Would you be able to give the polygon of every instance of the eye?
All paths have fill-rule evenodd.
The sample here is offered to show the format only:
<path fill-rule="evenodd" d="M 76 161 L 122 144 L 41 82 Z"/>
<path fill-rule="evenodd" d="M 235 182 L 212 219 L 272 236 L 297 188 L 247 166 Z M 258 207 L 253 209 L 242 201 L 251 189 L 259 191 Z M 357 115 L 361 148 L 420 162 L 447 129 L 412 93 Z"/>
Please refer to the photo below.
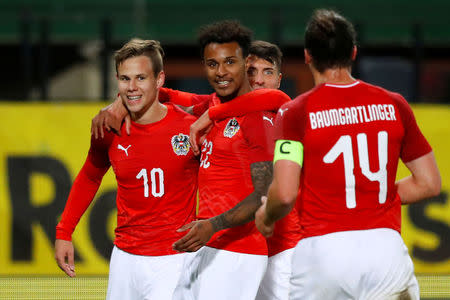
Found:
<path fill-rule="evenodd" d="M 213 68 L 217 66 L 217 63 L 214 61 L 207 61 L 206 65 L 210 68 Z"/>
<path fill-rule="evenodd" d="M 229 65 L 233 64 L 236 62 L 232 59 L 227 59 L 225 63 Z"/>
<path fill-rule="evenodd" d="M 273 75 L 274 73 L 274 71 L 272 70 L 265 70 L 264 73 L 266 75 Z"/>
<path fill-rule="evenodd" d="M 119 76 L 119 80 L 122 81 L 127 81 L 130 79 L 128 77 L 124 76 Z"/>
<path fill-rule="evenodd" d="M 145 76 L 141 75 L 140 75 L 136 78 L 140 81 L 144 80 L 147 78 Z"/>
<path fill-rule="evenodd" d="M 253 68 L 249 68 L 247 72 L 248 75 L 250 76 L 254 76 L 256 72 L 257 71 Z"/>

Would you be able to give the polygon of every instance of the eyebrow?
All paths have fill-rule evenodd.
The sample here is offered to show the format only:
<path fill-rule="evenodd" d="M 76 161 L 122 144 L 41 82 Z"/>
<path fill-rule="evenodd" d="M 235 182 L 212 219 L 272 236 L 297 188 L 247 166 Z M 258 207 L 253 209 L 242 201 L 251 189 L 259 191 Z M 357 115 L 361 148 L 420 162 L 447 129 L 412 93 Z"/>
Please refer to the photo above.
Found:
<path fill-rule="evenodd" d="M 215 58 L 209 58 L 205 59 L 205 61 L 217 61 L 217 59 Z M 238 56 L 229 56 L 227 57 L 223 58 L 225 59 L 238 58 L 236 57 Z"/>

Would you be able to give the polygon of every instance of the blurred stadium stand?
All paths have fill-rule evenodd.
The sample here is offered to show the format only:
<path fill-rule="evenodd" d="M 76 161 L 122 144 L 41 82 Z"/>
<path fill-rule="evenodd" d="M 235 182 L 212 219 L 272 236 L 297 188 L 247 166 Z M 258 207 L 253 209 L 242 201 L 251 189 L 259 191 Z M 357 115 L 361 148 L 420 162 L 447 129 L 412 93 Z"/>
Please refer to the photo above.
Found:
<path fill-rule="evenodd" d="M 278 1 L 260 0 L 213 2 L 202 0 L 183 1 L 179 0 L 136 0 L 132 1 L 106 0 L 19 0 L 15 1 L 0 1 L 0 55 L 8 58 L 5 62 L 9 72 L 0 76 L 0 100 L 50 99 L 54 100 L 73 99 L 110 99 L 114 93 L 114 72 L 111 62 L 111 53 L 125 41 L 135 36 L 160 40 L 167 51 L 167 64 L 176 59 L 191 64 L 196 61 L 194 73 L 201 73 L 195 38 L 199 26 L 225 18 L 237 19 L 254 30 L 256 38 L 271 41 L 280 45 L 285 54 L 285 64 L 302 57 L 302 42 L 305 24 L 312 10 L 321 7 L 335 8 L 356 24 L 359 34 L 360 56 L 396 56 L 409 61 L 413 68 L 414 86 L 407 93 L 410 101 L 447 102 L 450 97 L 449 89 L 438 90 L 427 88 L 429 75 L 439 82 L 436 86 L 447 86 L 450 68 L 435 70 L 432 63 L 436 58 L 450 63 L 450 23 L 447 15 L 450 8 L 450 2 L 446 0 L 432 0 L 425 2 L 416 0 L 378 1 L 374 2 L 342 0 L 338 1 L 306 1 L 284 0 Z M 290 73 L 287 78 L 293 88 L 287 91 L 291 96 L 307 90 L 308 85 L 299 86 L 298 82 L 311 80 Z M 188 75 L 176 68 L 176 73 L 168 73 L 168 79 L 176 83 Z M 198 86 L 189 78 L 192 92 L 203 91 L 204 82 Z M 90 56 L 83 52 L 86 47 L 94 50 Z M 80 72 L 86 74 L 84 82 L 79 82 Z M 422 69 L 431 63 L 425 75 Z M 377 68 L 377 72 L 383 73 L 383 68 Z M 68 72 L 74 65 L 76 70 Z M 73 81 L 73 87 L 66 88 Z M 61 75 L 66 79 L 57 79 Z"/>

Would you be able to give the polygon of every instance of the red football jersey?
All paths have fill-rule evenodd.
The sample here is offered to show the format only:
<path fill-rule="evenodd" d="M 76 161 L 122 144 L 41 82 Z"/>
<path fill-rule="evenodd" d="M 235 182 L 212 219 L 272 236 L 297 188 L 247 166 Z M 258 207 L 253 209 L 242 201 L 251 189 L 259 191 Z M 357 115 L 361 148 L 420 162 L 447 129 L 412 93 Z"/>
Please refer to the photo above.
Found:
<path fill-rule="evenodd" d="M 276 139 L 301 141 L 304 148 L 304 156 L 300 182 L 301 193 L 296 206 L 299 212 L 300 222 L 304 237 L 315 236 L 340 231 L 369 229 L 374 228 L 391 228 L 400 232 L 401 220 L 401 202 L 396 191 L 395 182 L 399 157 L 407 162 L 429 153 L 431 148 L 419 129 L 409 105 L 400 95 L 360 81 L 347 85 L 339 85 L 323 84 L 282 106 L 278 112 L 276 124 Z"/>
<path fill-rule="evenodd" d="M 271 237 L 267 238 L 268 256 L 270 257 L 288 249 L 294 248 L 302 237 L 300 229 L 300 222 L 298 213 L 295 207 L 286 216 L 276 222 L 275 226 L 274 231 Z"/>
<path fill-rule="evenodd" d="M 268 113 L 258 112 L 239 117 L 215 121 L 212 129 L 208 134 L 202 145 L 199 175 L 199 205 L 198 218 L 203 219 L 214 217 L 232 208 L 253 192 L 253 187 L 250 170 L 250 165 L 255 162 L 271 161 L 273 153 L 273 131 L 274 113 Z M 207 246 L 236 252 L 262 255 L 267 254 L 267 246 L 264 238 L 258 231 L 252 221 L 244 225 L 220 231 L 213 236 Z M 218 104 L 219 100 L 215 96 L 211 101 L 211 105 Z"/>
<path fill-rule="evenodd" d="M 118 184 L 117 195 L 117 226 L 114 244 L 119 248 L 130 253 L 140 255 L 164 255 L 177 253 L 172 248 L 172 244 L 186 233 L 175 232 L 179 228 L 195 219 L 195 200 L 197 188 L 198 161 L 190 150 L 189 137 L 189 127 L 196 119 L 167 102 L 167 115 L 160 121 L 145 125 L 132 122 L 131 135 L 127 135 L 122 127 L 122 137 L 108 132 L 104 139 L 91 139 L 91 147 L 85 164 L 73 186 L 62 219 L 57 228 L 57 238 L 69 239 L 80 217 L 91 201 L 101 181 L 102 177 L 111 164 Z"/>

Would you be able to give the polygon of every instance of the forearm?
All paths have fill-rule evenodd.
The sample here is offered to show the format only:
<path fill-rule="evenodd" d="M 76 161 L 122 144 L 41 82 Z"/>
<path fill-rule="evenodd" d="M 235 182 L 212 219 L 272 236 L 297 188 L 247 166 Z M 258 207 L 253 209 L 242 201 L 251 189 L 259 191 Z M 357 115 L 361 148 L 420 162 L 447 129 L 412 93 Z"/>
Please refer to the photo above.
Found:
<path fill-rule="evenodd" d="M 414 203 L 439 194 L 441 189 L 441 179 L 440 175 L 433 152 L 427 154 L 412 161 L 405 163 L 406 167 L 411 171 L 411 175 L 396 182 L 397 192 L 399 194 L 402 204 L 407 204 Z"/>
<path fill-rule="evenodd" d="M 269 188 L 268 197 L 266 207 L 265 223 L 268 224 L 274 223 L 285 216 L 290 212 L 293 207 L 295 202 L 283 202 L 278 199 L 275 195 L 279 194 L 276 185 L 272 184 Z"/>
<path fill-rule="evenodd" d="M 232 101 L 211 107 L 209 111 L 209 117 L 213 120 L 218 120 L 230 117 L 242 115 L 253 112 L 260 111 L 267 111 L 278 110 L 279 107 L 290 100 L 289 96 L 279 90 L 265 89 L 263 90 L 255 90 L 249 93 L 247 93 L 236 98 Z"/>
<path fill-rule="evenodd" d="M 270 186 L 268 191 L 264 221 L 266 225 L 272 224 L 287 215 L 293 207 L 297 198 L 299 190 L 299 180 L 301 172 L 301 165 L 297 162 L 286 160 L 279 160 L 275 162 L 274 171 L 274 179 Z"/>
<path fill-rule="evenodd" d="M 272 168 L 272 162 L 267 161 L 254 163 L 251 166 L 252 179 L 254 188 L 253 192 L 231 209 L 211 219 L 210 220 L 216 232 L 225 229 L 240 226 L 254 220 L 254 214 L 261 205 L 261 197 L 266 194 L 271 181 L 273 171 Z"/>
<path fill-rule="evenodd" d="M 252 192 L 251 194 L 231 209 L 217 216 L 210 219 L 210 221 L 212 224 L 215 232 L 225 229 L 243 225 L 253 220 L 254 218 L 254 214 L 261 204 L 260 200 L 261 196 L 257 196 L 258 193 Z"/>
<path fill-rule="evenodd" d="M 415 203 L 436 195 L 436 193 L 431 190 L 428 185 L 425 185 L 412 176 L 408 176 L 396 182 L 397 190 L 397 194 L 398 192 L 402 204 L 410 204 Z"/>
<path fill-rule="evenodd" d="M 94 198 L 97 191 L 101 183 L 102 178 L 108 168 L 101 169 L 94 167 L 88 159 L 74 181 L 64 210 L 61 219 L 56 228 L 56 238 L 59 239 L 70 241 L 73 232 L 80 219 Z"/>

